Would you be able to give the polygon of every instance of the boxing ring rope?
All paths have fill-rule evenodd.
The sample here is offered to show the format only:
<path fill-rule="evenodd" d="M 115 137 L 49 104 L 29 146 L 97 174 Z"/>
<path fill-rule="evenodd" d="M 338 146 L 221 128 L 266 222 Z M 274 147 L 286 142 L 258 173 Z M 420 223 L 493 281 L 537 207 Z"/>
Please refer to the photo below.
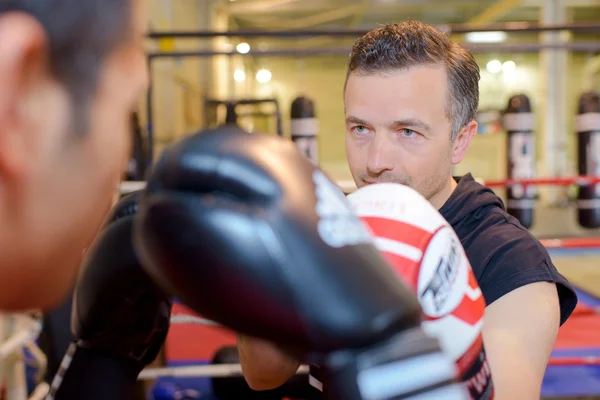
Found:
<path fill-rule="evenodd" d="M 529 186 L 584 186 L 600 184 L 600 176 L 573 176 L 569 177 L 546 177 L 523 179 L 487 180 L 478 180 L 481 184 L 493 189 L 494 188 L 522 187 L 525 188 Z M 541 239 L 540 242 L 548 249 L 571 249 L 600 248 L 600 238 L 558 238 L 556 239 Z"/>
<path fill-rule="evenodd" d="M 592 356 L 583 356 L 581 357 L 554 357 L 550 359 L 548 365 L 553 366 L 600 366 L 600 357 Z"/>
<path fill-rule="evenodd" d="M 345 56 L 351 52 L 351 48 L 347 47 L 336 47 L 334 48 L 315 48 L 301 49 L 295 48 L 267 50 L 253 50 L 246 53 L 240 53 L 236 51 L 218 51 L 214 50 L 194 51 L 153 52 L 148 54 L 148 60 L 150 64 L 154 59 L 166 58 L 207 58 L 221 56 L 252 57 L 279 57 L 302 56 L 330 56 L 334 55 Z M 462 46 L 472 53 L 486 53 L 495 52 L 510 53 L 537 52 L 545 50 L 568 50 L 574 52 L 596 52 L 600 51 L 600 43 L 596 42 L 569 42 L 552 44 L 531 42 L 533 43 L 503 44 L 476 45 L 468 44 Z"/>
<path fill-rule="evenodd" d="M 523 187 L 532 186 L 546 186 L 550 185 L 559 186 L 566 186 L 577 185 L 582 186 L 589 185 L 600 184 L 600 176 L 573 176 L 571 177 L 547 177 L 523 179 L 488 180 L 480 179 L 475 179 L 480 183 L 490 188 L 504 188 L 519 185 Z M 554 238 L 552 239 L 541 239 L 540 242 L 548 249 L 569 249 L 600 248 L 600 238 Z M 140 181 L 130 181 L 128 182 L 123 182 L 120 187 L 120 194 L 124 195 L 133 191 L 143 189 L 147 183 Z M 338 180 L 336 183 L 344 193 L 349 193 L 357 189 L 352 180 Z"/>
<path fill-rule="evenodd" d="M 600 183 L 600 177 L 596 176 L 575 176 L 573 177 L 549 177 L 541 178 L 519 179 L 493 180 L 486 180 L 480 181 L 484 185 L 491 188 L 500 187 L 507 187 L 520 185 L 524 187 L 529 186 L 544 186 L 548 185 L 563 186 L 577 185 L 582 186 L 591 185 Z"/>
<path fill-rule="evenodd" d="M 179 378 L 202 377 L 212 378 L 235 377 L 242 377 L 241 364 L 219 364 L 217 365 L 204 365 L 180 367 L 150 368 L 142 371 L 138 378 L 140 380 L 152 380 L 164 377 Z M 548 366 L 600 366 L 600 357 L 592 357 L 554 357 L 549 360 Z M 295 375 L 308 375 L 309 371 L 309 366 L 305 365 L 301 365 Z"/>
<path fill-rule="evenodd" d="M 17 352 L 24 348 L 29 348 L 39 367 L 38 377 L 43 377 L 46 365 L 46 358 L 34 343 L 41 330 L 40 322 L 26 315 L 2 315 L 0 319 L 0 328 L 3 328 L 3 332 L 9 332 L 8 338 L 0 345 L 0 382 L 4 382 L 6 394 L 4 398 L 8 400 L 42 400 L 47 395 L 49 388 L 44 381 L 36 387 L 31 396 L 27 397 L 27 390 L 24 357 Z M 242 377 L 241 364 L 232 363 L 230 364 L 200 365 L 193 366 L 146 368 L 140 374 L 137 380 L 153 380 L 163 377 L 183 378 L 196 377 L 222 378 L 227 377 Z M 600 366 L 600 357 L 552 357 L 549 361 L 548 366 Z M 220 324 L 207 319 L 185 314 L 174 314 L 171 319 L 171 324 L 191 324 L 223 328 Z M 308 365 L 301 365 L 296 374 L 301 375 L 307 375 L 309 371 Z M 600 309 L 589 310 L 589 313 L 600 313 Z"/>
<path fill-rule="evenodd" d="M 523 179 L 513 179 L 493 180 L 477 179 L 478 182 L 490 188 L 497 188 L 515 186 L 520 185 L 524 187 L 529 186 L 545 186 L 549 185 L 560 186 L 567 186 L 576 185 L 583 186 L 596 184 L 600 184 L 600 176 L 574 176 L 570 177 L 547 177 Z M 126 181 L 121 183 L 120 187 L 120 191 L 122 195 L 145 188 L 147 182 L 143 181 Z M 352 180 L 339 180 L 335 182 L 344 192 L 356 190 L 356 186 Z"/>
<path fill-rule="evenodd" d="M 565 238 L 563 239 L 540 239 L 540 242 L 548 249 L 585 249 L 600 248 L 600 238 Z"/>
<path fill-rule="evenodd" d="M 241 364 L 216 364 L 214 365 L 203 365 L 179 367 L 147 368 L 140 373 L 138 380 L 152 380 L 164 377 L 175 377 L 179 378 L 200 377 L 207 377 L 216 378 L 242 376 Z M 295 375 L 308 375 L 309 369 L 309 365 L 301 365 Z"/>
<path fill-rule="evenodd" d="M 195 366 L 175 367 L 168 367 L 146 368 L 139 375 L 138 380 L 153 380 L 162 377 L 175 377 L 179 378 L 190 377 L 211 377 L 213 378 L 242 376 L 241 364 L 232 363 L 232 364 L 200 365 Z M 171 316 L 171 324 L 190 324 L 217 327 L 227 329 L 221 325 L 211 320 L 187 314 L 175 314 Z M 309 365 L 301 365 L 296 373 L 298 375 L 308 375 L 309 369 Z"/>
<path fill-rule="evenodd" d="M 369 32 L 371 29 L 300 29 L 298 30 L 270 31 L 252 30 L 206 31 L 185 31 L 151 32 L 147 35 L 149 39 L 169 39 L 180 38 L 184 39 L 225 37 L 266 38 L 264 37 L 296 39 L 302 37 L 330 36 L 335 37 L 359 37 Z M 524 22 L 512 22 L 508 23 L 497 23 L 484 26 L 464 24 L 440 25 L 436 27 L 447 34 L 456 34 L 476 32 L 500 31 L 510 33 L 526 33 L 560 31 L 568 30 L 572 32 L 587 33 L 600 31 L 600 24 L 592 22 L 561 24 L 544 24 Z"/>
<path fill-rule="evenodd" d="M 40 321 L 28 315 L 22 314 L 0 314 L 0 400 L 41 400 L 47 395 L 49 387 L 42 379 L 47 363 L 45 356 L 35 343 L 42 327 Z M 139 376 L 139 380 L 152 380 L 161 377 L 233 377 L 242 375 L 240 364 L 218 364 L 216 365 L 202 365 L 181 367 L 147 368 Z M 563 177 L 543 178 L 478 181 L 491 188 L 506 187 L 517 185 L 527 186 L 534 185 L 591 185 L 600 183 L 600 177 L 590 176 L 575 176 L 573 177 Z M 551 239 L 541 240 L 542 244 L 548 248 L 600 248 L 600 238 L 579 238 L 577 239 Z M 549 366 L 596 366 L 600 365 L 600 357 L 552 357 L 549 362 Z M 27 382 L 25 374 L 25 364 L 24 349 L 28 349 L 38 369 L 38 384 L 31 395 L 27 397 Z M 192 324 L 223 328 L 219 323 L 203 318 L 182 314 L 174 314 L 171 321 L 174 324 Z M 123 182 L 118 189 L 121 195 L 145 188 L 146 182 Z M 336 183 L 344 192 L 349 193 L 356 189 L 352 180 L 341 180 Z M 308 374 L 308 366 L 302 364 L 297 374 Z M 586 311 L 586 313 L 600 313 L 600 308 Z"/>
<path fill-rule="evenodd" d="M 121 183 L 119 190 L 121 195 L 125 195 L 134 191 L 140 190 L 144 189 L 146 185 L 146 181 L 125 181 Z M 350 192 L 355 190 L 356 186 L 352 180 L 339 180 L 335 183 L 345 192 Z"/>
<path fill-rule="evenodd" d="M 231 364 L 199 365 L 195 366 L 173 367 L 148 368 L 142 371 L 138 378 L 140 380 L 152 380 L 164 377 L 175 377 L 179 378 L 200 377 L 220 378 L 223 377 L 241 377 L 242 373 L 241 364 Z M 590 356 L 584 356 L 582 357 L 551 357 L 548 363 L 549 366 L 600 366 L 600 357 Z M 204 318 L 183 314 L 172 315 L 171 322 L 175 323 L 205 325 L 215 327 L 223 327 L 215 322 Z M 307 375 L 309 372 L 309 365 L 301 365 L 296 374 L 299 375 Z M 596 313 L 600 313 L 600 308 L 588 311 L 580 314 Z"/>
<path fill-rule="evenodd" d="M 195 324 L 200 325 L 211 326 L 222 327 L 222 325 L 210 320 L 202 318 L 189 315 L 181 314 L 171 316 L 171 324 L 175 323 L 178 324 Z"/>

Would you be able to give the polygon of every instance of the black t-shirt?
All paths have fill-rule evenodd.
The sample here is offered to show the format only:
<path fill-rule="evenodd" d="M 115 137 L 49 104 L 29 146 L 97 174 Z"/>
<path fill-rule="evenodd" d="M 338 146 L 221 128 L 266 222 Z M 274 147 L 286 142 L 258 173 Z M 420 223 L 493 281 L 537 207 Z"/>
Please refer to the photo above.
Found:
<path fill-rule="evenodd" d="M 569 282 L 556 270 L 546 249 L 518 220 L 506 212 L 502 200 L 490 189 L 476 182 L 471 175 L 467 174 L 461 178 L 456 178 L 458 185 L 450 197 L 439 211 L 454 229 L 464 248 L 487 304 L 489 305 L 504 295 L 520 287 L 536 282 L 546 281 L 556 283 L 560 303 L 561 325 L 569 318 L 577 303 L 577 297 Z M 311 399 L 322 399 L 321 387 L 320 370 L 311 365 L 309 382 L 314 389 Z"/>

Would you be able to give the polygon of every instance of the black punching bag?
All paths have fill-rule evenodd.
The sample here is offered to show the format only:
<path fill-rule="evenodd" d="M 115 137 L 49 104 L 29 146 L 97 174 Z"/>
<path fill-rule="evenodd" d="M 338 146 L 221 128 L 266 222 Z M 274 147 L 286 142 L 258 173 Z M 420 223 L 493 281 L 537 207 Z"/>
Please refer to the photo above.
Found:
<path fill-rule="evenodd" d="M 596 177 L 600 176 L 600 95 L 594 91 L 582 93 L 579 100 L 578 111 L 575 123 L 576 127 L 578 148 L 578 171 L 579 175 L 595 176 Z M 578 221 L 581 226 L 585 228 L 595 228 L 600 227 L 600 184 L 594 184 L 592 185 L 580 185 L 579 190 L 577 206 L 578 210 Z"/>
<path fill-rule="evenodd" d="M 315 165 L 318 165 L 318 144 L 317 140 L 318 130 L 318 121 L 315 116 L 314 103 L 312 100 L 306 97 L 298 97 L 292 102 L 291 109 L 291 138 L 301 152 L 307 156 Z"/>
<path fill-rule="evenodd" d="M 227 104 L 226 102 L 226 113 L 225 124 L 227 125 L 231 124 L 232 125 L 237 125 L 237 118 L 236 105 L 237 104 L 228 102 Z"/>
<path fill-rule="evenodd" d="M 534 165 L 535 161 L 535 144 L 533 132 L 534 124 L 534 117 L 529 99 L 525 94 L 511 96 L 503 117 L 503 127 L 507 133 L 507 142 L 508 156 L 507 165 L 508 169 L 507 174 L 508 179 L 530 179 L 534 177 L 535 173 Z M 533 186 L 514 185 L 507 188 L 507 212 L 517 218 L 525 228 L 530 228 L 533 223 L 533 215 L 535 190 Z"/>
<path fill-rule="evenodd" d="M 149 161 L 149 150 L 143 135 L 141 126 L 137 112 L 131 115 L 132 150 L 132 154 L 128 164 L 125 179 L 129 181 L 140 181 L 144 180 Z"/>

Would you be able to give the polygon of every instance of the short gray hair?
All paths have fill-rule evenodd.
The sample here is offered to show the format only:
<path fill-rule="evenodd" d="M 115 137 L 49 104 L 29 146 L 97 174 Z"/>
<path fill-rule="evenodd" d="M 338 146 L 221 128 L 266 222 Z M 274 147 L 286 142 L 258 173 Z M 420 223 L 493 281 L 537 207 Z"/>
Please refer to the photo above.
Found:
<path fill-rule="evenodd" d="M 434 27 L 417 21 L 407 21 L 399 24 L 390 24 L 371 31 L 360 38 L 355 42 L 349 59 L 346 84 L 351 73 L 356 72 L 360 74 L 375 74 L 429 64 L 441 64 L 445 66 L 448 77 L 450 98 L 445 112 L 452 125 L 451 140 L 454 141 L 462 128 L 476 117 L 479 99 L 479 88 L 480 70 L 471 53 L 457 43 L 452 41 L 447 35 Z"/>

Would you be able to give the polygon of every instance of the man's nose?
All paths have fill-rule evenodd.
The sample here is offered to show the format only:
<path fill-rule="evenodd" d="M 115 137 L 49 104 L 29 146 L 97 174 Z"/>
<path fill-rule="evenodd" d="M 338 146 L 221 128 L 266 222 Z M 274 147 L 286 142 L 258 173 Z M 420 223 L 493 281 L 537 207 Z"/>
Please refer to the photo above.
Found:
<path fill-rule="evenodd" d="M 384 135 L 375 135 L 375 136 L 369 145 L 367 163 L 366 169 L 370 175 L 381 175 L 382 173 L 393 169 L 392 144 L 387 141 Z"/>

